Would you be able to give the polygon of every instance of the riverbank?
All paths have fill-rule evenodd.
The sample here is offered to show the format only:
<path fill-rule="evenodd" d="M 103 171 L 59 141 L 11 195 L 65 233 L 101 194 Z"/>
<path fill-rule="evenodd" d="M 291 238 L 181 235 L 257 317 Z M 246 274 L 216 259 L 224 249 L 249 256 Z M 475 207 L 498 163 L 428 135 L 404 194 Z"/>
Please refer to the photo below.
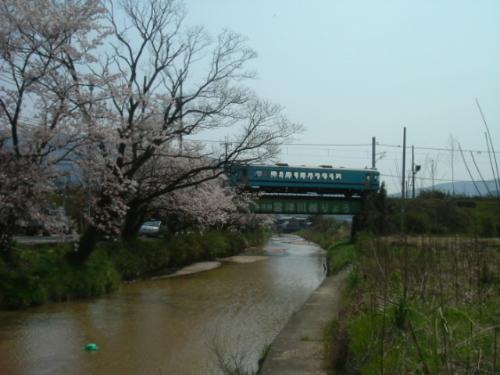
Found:
<path fill-rule="evenodd" d="M 339 317 L 328 324 L 331 329 L 325 337 L 326 367 L 338 374 L 410 373 L 414 371 L 425 374 L 444 373 L 496 373 L 500 366 L 500 249 L 498 241 L 490 238 L 484 239 L 461 236 L 392 236 L 380 237 L 363 234 L 358 236 L 356 243 L 346 243 L 330 246 L 328 250 L 329 265 L 333 272 L 350 267 L 346 280 L 345 292 L 341 300 Z M 312 237 L 323 234 L 312 227 L 304 237 Z M 332 294 L 332 299 L 338 301 L 338 297 Z"/>
<path fill-rule="evenodd" d="M 313 374 L 317 375 L 326 374 L 328 370 L 325 366 L 329 359 L 325 350 L 325 330 L 337 316 L 340 308 L 340 300 L 348 271 L 346 270 L 326 278 L 323 282 L 312 294 L 303 306 L 292 317 L 273 342 L 259 371 L 259 375 L 304 375 Z"/>
<path fill-rule="evenodd" d="M 224 373 L 222 369 L 245 369 L 240 374 L 250 374 L 257 369 L 257 363 L 263 352 L 286 324 L 324 280 L 324 253 L 319 247 L 292 235 L 273 235 L 261 249 L 249 249 L 241 255 L 246 259 L 255 255 L 269 257 L 252 263 L 223 262 L 220 268 L 187 276 L 157 279 L 148 278 L 137 282 L 124 283 L 117 292 L 95 298 L 47 304 L 29 309 L 13 311 L 0 311 L 0 373 L 4 375 L 27 374 L 48 374 L 97 375 L 176 374 L 191 375 Z M 99 352 L 85 352 L 85 345 L 90 342 L 98 344 Z"/>
<path fill-rule="evenodd" d="M 421 236 L 419 241 L 410 242 L 402 235 L 398 242 L 384 238 L 370 237 L 361 238 L 355 246 L 357 256 L 352 267 L 340 317 L 335 323 L 335 332 L 332 338 L 332 367 L 342 374 L 407 373 L 414 371 L 425 374 L 450 373 L 495 373 L 499 370 L 500 336 L 500 249 L 499 245 L 482 243 L 476 239 L 456 237 L 445 242 L 440 238 Z"/>
<path fill-rule="evenodd" d="M 220 267 L 223 262 L 245 264 L 252 263 L 268 259 L 268 256 L 250 255 L 236 255 L 232 256 L 223 258 L 213 261 L 197 262 L 181 268 L 173 273 L 155 277 L 152 278 L 155 279 L 170 278 L 174 277 L 190 275 L 198 273 L 203 272 L 209 271 Z"/>
<path fill-rule="evenodd" d="M 72 250 L 70 244 L 16 245 L 16 268 L 8 268 L 0 262 L 0 308 L 9 309 L 24 308 L 45 303 L 98 296 L 116 290 L 123 281 L 130 281 L 142 278 L 171 274 L 188 264 L 232 256 L 239 253 L 252 246 L 261 246 L 270 235 L 266 232 L 239 233 L 231 231 L 215 232 L 191 233 L 174 236 L 168 239 L 137 238 L 126 242 L 103 242 L 84 266 L 78 267 L 67 263 L 65 255 Z"/>

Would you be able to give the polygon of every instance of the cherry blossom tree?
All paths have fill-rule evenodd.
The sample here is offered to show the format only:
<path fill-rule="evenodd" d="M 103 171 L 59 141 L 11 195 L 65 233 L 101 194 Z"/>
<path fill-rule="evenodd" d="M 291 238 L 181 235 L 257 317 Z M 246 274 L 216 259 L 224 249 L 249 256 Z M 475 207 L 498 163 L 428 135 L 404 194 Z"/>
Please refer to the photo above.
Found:
<path fill-rule="evenodd" d="M 141 2 L 123 0 L 108 3 L 107 18 L 113 32 L 110 43 L 110 54 L 101 62 L 100 77 L 107 77 L 94 90 L 108 95 L 107 108 L 112 122 L 110 128 L 115 134 L 107 140 L 115 151 L 110 153 L 105 147 L 106 157 L 113 159 L 109 164 L 113 166 L 113 173 L 129 185 L 133 182 L 134 190 L 122 189 L 127 208 L 122 229 L 122 236 L 127 237 L 135 235 L 145 214 L 151 207 L 152 202 L 177 190 L 191 187 L 220 176 L 227 165 L 237 160 L 249 162 L 272 158 L 278 152 L 280 144 L 301 128 L 291 123 L 282 115 L 280 107 L 259 99 L 242 83 L 254 75 L 245 69 L 246 63 L 255 57 L 255 52 L 247 47 L 243 36 L 226 30 L 213 39 L 200 27 L 188 28 L 183 25 L 185 13 L 182 3 L 176 0 L 149 0 Z M 182 137 L 217 129 L 225 129 L 233 135 L 224 146 L 214 149 L 205 149 L 192 153 L 182 141 Z M 83 234 L 78 257 L 83 262 L 92 251 L 100 231 L 91 221 L 87 231 Z M 96 198 L 101 203 L 113 200 Z M 177 158 L 180 163 L 170 163 Z M 102 148 L 96 147 L 98 153 Z"/>
<path fill-rule="evenodd" d="M 233 188 L 229 187 L 225 177 L 221 176 L 220 178 L 212 179 L 196 185 L 182 189 L 178 189 L 169 194 L 161 196 L 156 200 L 152 202 L 153 209 L 159 217 L 167 219 L 168 227 L 170 231 L 177 231 L 184 228 L 195 228 L 202 230 L 209 228 L 221 228 L 229 223 L 235 213 L 246 208 L 246 202 L 242 202 L 237 193 Z"/>
<path fill-rule="evenodd" d="M 82 189 L 88 191 L 90 209 L 86 216 L 87 224 L 72 260 L 82 264 L 92 252 L 100 236 L 128 236 L 136 234 L 141 219 L 155 202 L 167 199 L 173 202 L 177 189 L 188 191 L 201 184 L 215 195 L 220 193 L 208 181 L 219 178 L 231 163 L 267 160 L 275 156 L 281 143 L 301 129 L 284 117 L 280 107 L 258 98 L 244 83 L 255 75 L 245 67 L 256 55 L 241 35 L 225 30 L 213 39 L 202 27 L 184 26 L 185 9 L 179 0 L 116 0 L 103 2 L 99 0 L 38 0 L 31 2 L 19 0 L 4 0 L 0 6 L 0 196 L 4 197 L 0 211 L 2 233 L 11 233 L 11 221 L 31 212 L 40 212 L 37 205 L 53 188 L 61 169 L 53 168 L 63 161 L 70 160 L 82 182 Z M 229 137 L 223 146 L 210 148 L 190 145 L 182 137 L 223 128 Z M 17 189 L 22 180 L 31 182 Z"/>
<path fill-rule="evenodd" d="M 100 22 L 104 9 L 98 0 L 55 1 L 49 0 L 26 1 L 16 0 L 3 0 L 0 4 L 0 239 L 1 253 L 6 259 L 10 259 L 12 230 L 20 223 L 35 219 L 44 220 L 42 206 L 46 203 L 48 194 L 54 190 L 59 171 L 53 167 L 64 160 L 82 141 L 80 129 L 80 111 L 71 102 L 77 89 L 68 78 L 68 71 L 62 63 L 64 56 L 70 56 L 75 63 L 84 63 L 92 58 L 91 51 L 101 42 Z"/>

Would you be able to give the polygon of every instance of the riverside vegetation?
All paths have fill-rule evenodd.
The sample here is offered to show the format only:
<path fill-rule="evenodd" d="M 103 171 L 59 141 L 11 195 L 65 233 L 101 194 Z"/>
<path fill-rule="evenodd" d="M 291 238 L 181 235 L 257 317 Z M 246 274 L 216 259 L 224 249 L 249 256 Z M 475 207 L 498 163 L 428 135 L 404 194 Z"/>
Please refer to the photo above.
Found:
<path fill-rule="evenodd" d="M 500 369 L 500 244 L 496 238 L 484 238 L 487 233 L 497 235 L 500 211 L 496 201 L 489 205 L 482 201 L 460 206 L 449 197 L 423 197 L 408 204 L 412 207 L 419 207 L 417 211 L 407 210 L 407 218 L 426 217 L 425 227 L 418 231 L 416 226 L 411 227 L 412 236 L 391 233 L 384 224 L 396 221 L 385 205 L 380 203 L 385 197 L 373 197 L 371 203 L 379 204 L 378 209 L 363 213 L 360 218 L 364 231 L 355 236 L 355 242 L 341 242 L 327 247 L 330 269 L 335 272 L 349 265 L 350 271 L 339 317 L 325 329 L 325 349 L 329 359 L 325 366 L 337 374 L 497 374 Z M 457 222 L 446 216 L 447 212 L 455 214 L 457 210 L 468 213 L 460 220 L 465 220 L 471 225 L 461 235 L 449 233 L 457 233 Z M 321 224 L 305 231 L 304 236 L 312 240 L 325 231 L 328 221 L 323 219 Z M 331 231 L 339 225 L 332 222 Z M 379 221 L 384 215 L 386 221 Z M 446 234 L 438 237 L 435 233 Z M 492 219 L 486 223 L 485 217 Z"/>
<path fill-rule="evenodd" d="M 154 274 L 169 273 L 180 267 L 200 260 L 211 260 L 236 254 L 251 246 L 260 246 L 265 242 L 269 234 L 266 230 L 257 230 L 250 232 L 212 231 L 201 233 L 185 233 L 163 239 L 135 238 L 127 241 L 105 242 L 100 243 L 97 250 L 85 265 L 79 266 L 69 263 L 66 256 L 72 249 L 72 244 L 42 245 L 16 245 L 16 266 L 13 270 L 0 261 L 0 308 L 23 308 L 51 301 L 59 301 L 96 296 L 116 290 L 122 281 L 129 281 Z"/>

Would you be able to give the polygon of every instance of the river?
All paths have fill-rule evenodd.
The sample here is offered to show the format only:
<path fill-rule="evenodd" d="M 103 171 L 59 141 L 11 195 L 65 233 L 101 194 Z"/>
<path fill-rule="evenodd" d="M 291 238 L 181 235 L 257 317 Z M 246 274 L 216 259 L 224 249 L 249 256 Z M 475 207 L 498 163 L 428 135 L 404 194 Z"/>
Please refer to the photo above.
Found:
<path fill-rule="evenodd" d="M 255 370 L 262 351 L 274 338 L 294 312 L 298 310 L 324 278 L 324 253 L 320 248 L 293 235 L 272 236 L 262 252 L 268 258 L 251 263 L 234 263 L 224 262 L 222 266 L 213 270 L 185 276 L 144 281 L 123 285 L 119 291 L 111 295 L 90 300 L 50 304 L 22 311 L 0 311 L 0 375 L 60 374 L 114 374 L 125 375 L 148 374 L 181 375 L 220 374 L 220 358 L 243 364 L 246 368 Z M 86 352 L 83 347 L 90 342 L 96 342 L 101 349 L 97 352 Z"/>

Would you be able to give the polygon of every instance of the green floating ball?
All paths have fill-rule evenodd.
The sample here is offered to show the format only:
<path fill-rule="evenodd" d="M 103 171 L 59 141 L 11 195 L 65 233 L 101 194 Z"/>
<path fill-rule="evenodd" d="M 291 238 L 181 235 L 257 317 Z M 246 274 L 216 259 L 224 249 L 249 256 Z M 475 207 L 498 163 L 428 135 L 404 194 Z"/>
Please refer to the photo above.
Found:
<path fill-rule="evenodd" d="M 99 349 L 100 348 L 96 345 L 98 344 L 93 343 L 89 343 L 85 346 L 85 350 L 88 351 L 98 351 Z"/>

